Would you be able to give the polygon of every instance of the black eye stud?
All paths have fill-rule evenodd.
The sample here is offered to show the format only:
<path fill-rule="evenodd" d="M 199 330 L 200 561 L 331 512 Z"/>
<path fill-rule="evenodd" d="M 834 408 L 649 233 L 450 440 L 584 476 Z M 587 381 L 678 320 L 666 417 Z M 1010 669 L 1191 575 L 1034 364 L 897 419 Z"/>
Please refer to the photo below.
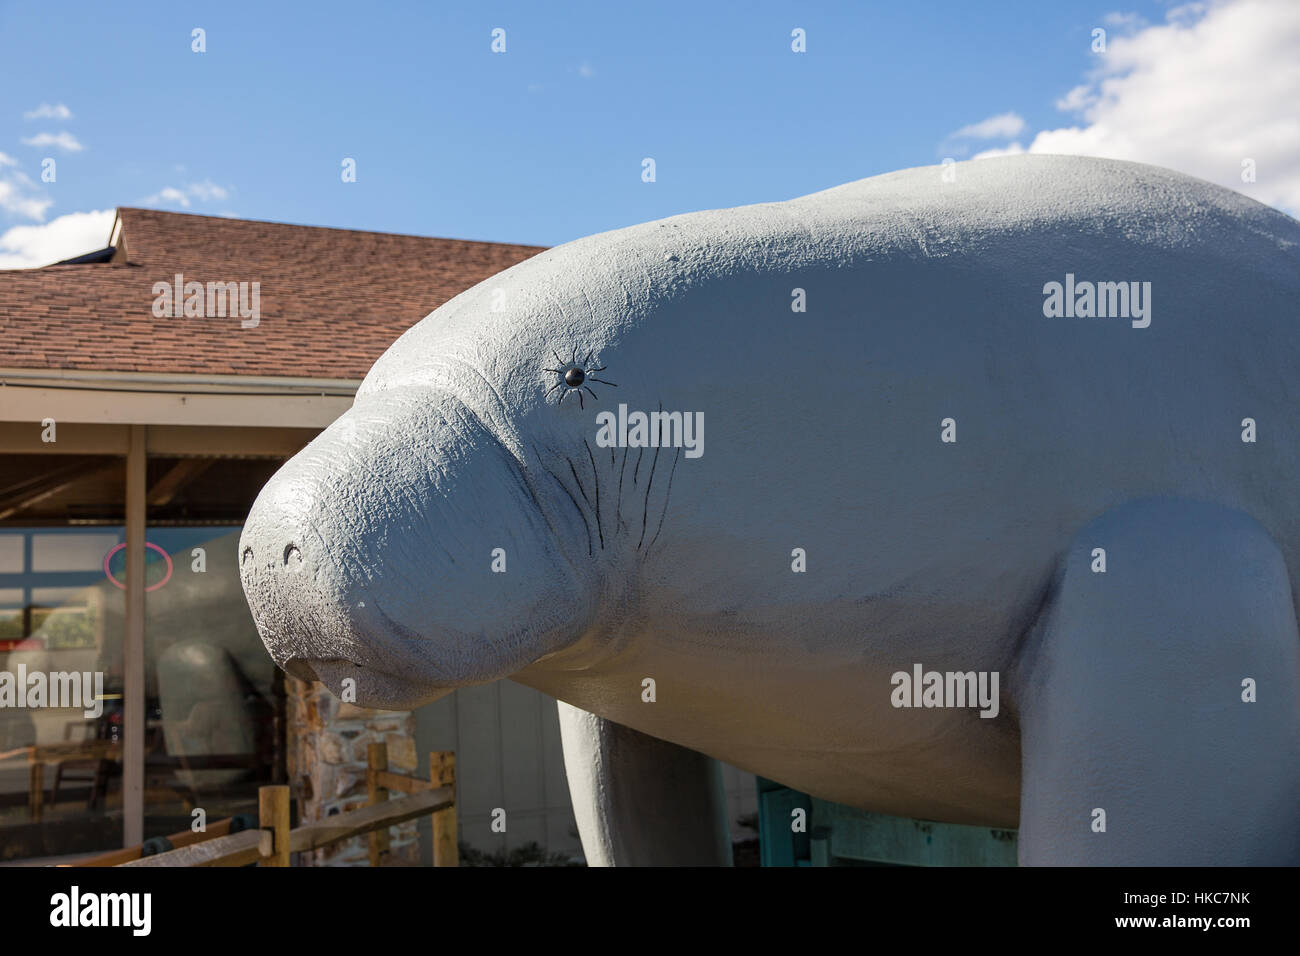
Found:
<path fill-rule="evenodd" d="M 558 367 L 544 370 L 559 376 L 559 381 L 555 382 L 547 391 L 547 396 L 556 389 L 560 389 L 556 404 L 560 404 L 568 394 L 576 392 L 581 408 L 585 407 L 582 393 L 585 391 L 598 401 L 597 396 L 588 383 L 595 382 L 615 387 L 616 383 L 609 382 L 595 377 L 592 373 L 604 371 L 604 366 L 591 366 L 592 352 L 581 363 L 577 359 L 577 354 L 574 350 L 572 359 L 566 363 L 554 351 Z"/>

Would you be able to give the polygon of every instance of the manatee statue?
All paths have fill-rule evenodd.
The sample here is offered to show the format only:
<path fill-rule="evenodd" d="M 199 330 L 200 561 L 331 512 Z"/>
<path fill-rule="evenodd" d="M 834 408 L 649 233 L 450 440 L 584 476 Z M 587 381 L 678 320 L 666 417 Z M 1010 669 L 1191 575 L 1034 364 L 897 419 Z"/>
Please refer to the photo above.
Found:
<path fill-rule="evenodd" d="M 517 265 L 452 299 L 403 335 L 371 369 L 351 409 L 287 464 L 261 491 L 240 542 L 241 579 L 262 639 L 279 665 L 377 707 L 410 708 L 455 688 L 507 677 L 558 697 L 571 792 L 590 863 L 725 863 L 730 859 L 716 759 L 838 803 L 909 817 L 1019 829 L 1023 864 L 1271 864 L 1300 862 L 1300 650 L 1293 593 L 1300 567 L 1300 392 L 1300 223 L 1236 193 L 1156 167 L 1083 158 L 1022 156 L 886 174 L 786 202 L 684 215 L 570 242 Z"/>

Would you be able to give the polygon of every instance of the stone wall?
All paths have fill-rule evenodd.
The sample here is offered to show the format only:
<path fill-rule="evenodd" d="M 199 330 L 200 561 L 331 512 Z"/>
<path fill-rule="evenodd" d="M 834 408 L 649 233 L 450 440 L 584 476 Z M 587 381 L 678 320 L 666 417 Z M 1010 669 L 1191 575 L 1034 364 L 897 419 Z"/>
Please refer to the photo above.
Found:
<path fill-rule="evenodd" d="M 366 805 L 367 745 L 380 742 L 386 743 L 390 770 L 415 775 L 419 765 L 415 741 L 415 718 L 412 712 L 377 711 L 338 701 L 320 682 L 303 682 L 286 675 L 288 725 L 286 758 L 289 780 L 298 806 L 300 823 L 312 822 Z M 364 836 L 298 855 L 296 866 L 368 866 L 368 841 Z M 419 847 L 415 820 L 391 828 L 390 848 L 381 865 L 419 865 Z"/>

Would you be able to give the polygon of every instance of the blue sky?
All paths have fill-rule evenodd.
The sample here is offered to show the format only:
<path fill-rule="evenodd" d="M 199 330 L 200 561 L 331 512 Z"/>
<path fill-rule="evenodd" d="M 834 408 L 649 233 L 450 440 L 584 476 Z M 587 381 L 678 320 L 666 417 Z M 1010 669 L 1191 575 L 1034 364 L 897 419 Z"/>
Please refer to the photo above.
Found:
<path fill-rule="evenodd" d="M 1233 184 L 1237 159 L 1270 148 L 1296 173 L 1300 146 L 1283 126 L 1297 115 L 1295 88 L 1254 92 L 1266 99 L 1206 150 L 1191 146 L 1208 122 L 1193 109 L 1182 132 L 1134 146 L 1143 117 L 1180 110 L 1178 70 L 1204 73 L 1220 48 L 1262 70 L 1279 33 L 1294 40 L 1294 0 L 1238 0 L 1204 9 L 1160 3 L 1026 2 L 968 3 L 476 3 L 64 3 L 0 1 L 0 264 L 12 267 L 83 239 L 87 227 L 52 229 L 59 217 L 131 205 L 348 228 L 552 245 L 595 232 L 693 210 L 784 199 L 876 174 L 991 149 L 1057 148 L 1143 158 Z M 1287 207 L 1298 187 L 1274 177 L 1257 198 Z M 1207 21 L 1236 11 L 1242 40 Z M 1095 28 L 1107 29 L 1110 53 L 1091 50 Z M 806 30 L 807 53 L 791 52 L 791 30 Z M 357 161 L 356 183 L 339 178 L 344 156 Z M 492 29 L 506 30 L 506 53 L 491 53 Z M 206 53 L 191 52 L 194 27 L 206 30 Z M 55 183 L 39 180 L 46 157 L 57 161 Z M 640 179 L 645 156 L 656 160 L 656 182 Z M 1107 94 L 1105 81 L 1138 88 Z"/>

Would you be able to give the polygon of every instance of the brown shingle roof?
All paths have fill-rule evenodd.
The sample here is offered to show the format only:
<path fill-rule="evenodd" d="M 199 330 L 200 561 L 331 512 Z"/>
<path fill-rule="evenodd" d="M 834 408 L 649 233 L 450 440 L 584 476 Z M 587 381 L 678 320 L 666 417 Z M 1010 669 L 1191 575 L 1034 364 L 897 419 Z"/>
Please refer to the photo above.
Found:
<path fill-rule="evenodd" d="M 112 262 L 0 271 L 0 367 L 112 371 L 360 379 L 393 340 L 436 307 L 476 283 L 543 250 L 539 247 L 364 232 L 121 208 L 119 246 Z M 154 317 L 154 282 L 173 282 L 177 272 L 188 282 L 260 282 L 260 325 L 244 330 L 238 318 Z"/>

